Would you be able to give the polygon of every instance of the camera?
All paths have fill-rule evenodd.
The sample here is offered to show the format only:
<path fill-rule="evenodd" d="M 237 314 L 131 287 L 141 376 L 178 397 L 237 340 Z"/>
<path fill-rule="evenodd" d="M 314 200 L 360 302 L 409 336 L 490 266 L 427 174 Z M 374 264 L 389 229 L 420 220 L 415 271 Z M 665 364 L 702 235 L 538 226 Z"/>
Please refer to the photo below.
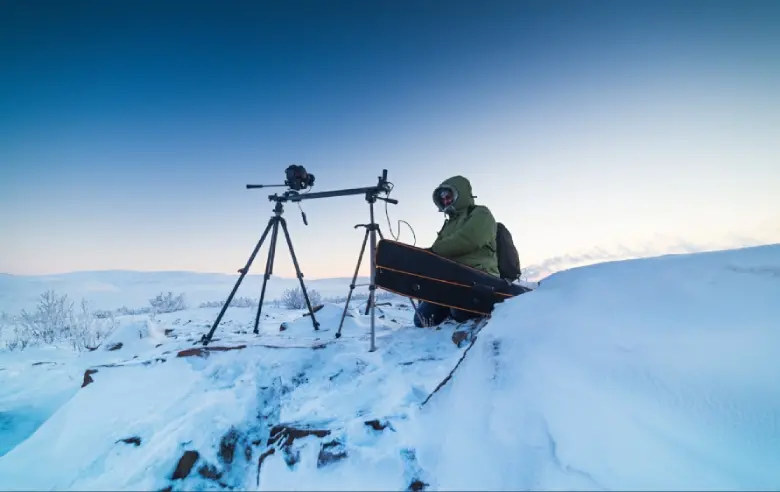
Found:
<path fill-rule="evenodd" d="M 305 189 L 314 185 L 315 177 L 313 174 L 308 173 L 304 167 L 300 165 L 290 165 L 285 171 L 286 179 L 284 184 L 293 190 L 298 191 Z"/>

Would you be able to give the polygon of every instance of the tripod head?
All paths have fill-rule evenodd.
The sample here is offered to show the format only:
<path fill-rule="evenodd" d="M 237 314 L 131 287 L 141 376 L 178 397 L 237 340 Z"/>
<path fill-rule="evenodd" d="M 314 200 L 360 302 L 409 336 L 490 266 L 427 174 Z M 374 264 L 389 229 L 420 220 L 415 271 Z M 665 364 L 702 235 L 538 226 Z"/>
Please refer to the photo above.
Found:
<path fill-rule="evenodd" d="M 378 182 L 376 187 L 366 192 L 366 200 L 371 203 L 378 199 L 393 204 L 398 204 L 397 200 L 386 197 L 377 196 L 381 193 L 389 194 L 392 189 L 392 184 L 387 179 L 388 172 L 384 168 L 382 175 L 378 177 Z"/>
<path fill-rule="evenodd" d="M 296 191 L 292 190 L 288 190 L 280 195 L 278 194 L 269 195 L 268 197 L 269 201 L 274 201 L 278 203 L 282 203 L 290 201 L 295 201 L 292 199 L 300 194 Z"/>

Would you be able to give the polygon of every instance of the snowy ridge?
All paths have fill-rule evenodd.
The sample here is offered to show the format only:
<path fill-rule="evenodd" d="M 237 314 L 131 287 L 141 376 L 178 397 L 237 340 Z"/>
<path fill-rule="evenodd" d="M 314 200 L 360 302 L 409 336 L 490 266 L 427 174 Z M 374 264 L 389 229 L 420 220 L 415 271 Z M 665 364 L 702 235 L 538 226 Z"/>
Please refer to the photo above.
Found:
<path fill-rule="evenodd" d="M 453 324 L 436 329 L 414 329 L 409 303 L 395 302 L 378 310 L 377 352 L 368 353 L 369 319 L 358 308 L 350 309 L 341 339 L 334 339 L 343 306 L 328 304 L 315 314 L 323 329 L 316 333 L 302 312 L 264 309 L 260 337 L 251 333 L 255 310 L 230 308 L 206 351 L 197 342 L 216 317 L 217 309 L 198 309 L 161 315 L 123 317 L 121 327 L 96 350 L 78 357 L 66 352 L 38 349 L 0 355 L 0 489 L 77 490 L 561 490 L 767 490 L 780 488 L 780 302 L 780 245 L 739 250 L 624 261 L 584 267 L 553 275 L 534 291 L 499 305 L 452 377 L 429 399 L 430 394 L 449 376 L 468 347 L 452 344 Z"/>

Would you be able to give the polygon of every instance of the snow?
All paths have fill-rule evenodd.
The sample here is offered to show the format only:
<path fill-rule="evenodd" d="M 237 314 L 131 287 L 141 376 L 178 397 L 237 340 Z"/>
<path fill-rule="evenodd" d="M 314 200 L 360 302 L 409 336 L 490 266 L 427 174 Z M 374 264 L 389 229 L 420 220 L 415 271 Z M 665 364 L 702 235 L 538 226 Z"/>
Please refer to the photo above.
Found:
<path fill-rule="evenodd" d="M 255 309 L 229 308 L 206 352 L 188 355 L 219 313 L 214 307 L 163 314 L 121 316 L 117 330 L 94 351 L 82 353 L 40 348 L 0 353 L 0 490 L 216 490 L 402 490 L 419 487 L 431 490 L 778 490 L 780 481 L 780 245 L 744 249 L 605 263 L 561 272 L 543 280 L 538 289 L 498 305 L 472 347 L 452 344 L 453 324 L 434 329 L 414 329 L 409 302 L 401 298 L 377 308 L 376 352 L 369 352 L 369 318 L 357 302 L 349 309 L 340 339 L 335 338 L 344 305 L 327 303 L 315 314 L 322 328 L 315 332 L 306 313 L 264 306 L 259 336 L 252 334 Z M 180 479 L 174 470 L 193 452 L 198 452 L 192 470 Z M 84 281 L 117 285 L 109 279 L 88 279 Z"/>
<path fill-rule="evenodd" d="M 434 398 L 414 426 L 431 430 L 415 441 L 421 466 L 428 470 L 436 488 L 531 489 L 709 490 L 776 489 L 780 486 L 780 293 L 780 248 L 775 246 L 747 250 L 677 256 L 604 264 L 565 272 L 544 280 L 538 291 L 496 308 L 489 329 L 484 330 L 447 391 Z M 463 462 L 474 463 L 480 474 L 456 465 Z M 433 433 L 447 437 L 437 440 L 429 438 Z"/>

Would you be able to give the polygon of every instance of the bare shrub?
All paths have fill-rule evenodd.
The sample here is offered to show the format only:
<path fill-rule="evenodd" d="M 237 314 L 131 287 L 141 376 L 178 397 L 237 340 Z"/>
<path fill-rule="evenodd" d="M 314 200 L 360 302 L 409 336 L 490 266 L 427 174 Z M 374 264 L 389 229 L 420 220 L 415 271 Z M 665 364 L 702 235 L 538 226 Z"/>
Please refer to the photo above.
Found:
<path fill-rule="evenodd" d="M 252 308 L 256 307 L 260 300 L 246 297 L 236 297 L 231 300 L 230 307 L 243 308 Z M 204 302 L 199 305 L 199 308 L 220 308 L 224 306 L 225 300 L 218 301 L 214 301 Z"/>
<path fill-rule="evenodd" d="M 3 312 L 0 316 L 0 339 L 3 343 L 4 348 L 11 351 L 18 350 L 24 350 L 31 340 L 31 335 L 28 330 L 24 327 L 19 316 L 13 316 Z M 2 336 L 4 332 L 8 335 Z"/>
<path fill-rule="evenodd" d="M 69 340 L 73 349 L 78 351 L 98 347 L 102 342 L 117 326 L 117 322 L 113 313 L 109 312 L 96 312 L 91 310 L 89 304 L 86 300 L 82 300 L 79 311 L 74 316 L 74 322 L 72 326 L 72 332 Z"/>
<path fill-rule="evenodd" d="M 30 343 L 32 339 L 28 331 L 24 329 L 24 327 L 19 324 L 13 323 L 13 335 L 5 341 L 5 348 L 10 351 L 19 350 L 24 350 Z"/>
<path fill-rule="evenodd" d="M 130 308 L 126 306 L 122 306 L 122 307 L 115 310 L 115 314 L 120 316 L 131 315 L 141 315 L 152 314 L 154 310 L 152 307 Z"/>
<path fill-rule="evenodd" d="M 82 300 L 79 311 L 74 311 L 74 303 L 65 295 L 60 296 L 50 290 L 41 295 L 35 309 L 30 312 L 24 310 L 17 316 L 3 315 L 2 324 L 6 327 L 12 327 L 13 335 L 4 342 L 7 350 L 23 350 L 30 346 L 53 345 L 67 345 L 78 351 L 97 346 L 116 326 L 116 321 L 112 314 L 101 318 L 97 317 L 86 301 Z"/>
<path fill-rule="evenodd" d="M 40 295 L 39 301 L 34 311 L 30 312 L 22 310 L 20 315 L 22 323 L 32 338 L 44 344 L 52 344 L 59 337 L 67 338 L 72 328 L 73 318 L 73 303 L 68 299 L 67 295 L 57 296 L 54 291 L 50 290 Z"/>
<path fill-rule="evenodd" d="M 375 292 L 375 300 L 392 300 L 401 297 L 396 294 L 385 291 L 377 290 Z M 347 298 L 347 295 L 343 295 L 339 296 L 330 296 L 323 299 L 323 302 L 338 304 L 346 302 Z M 351 302 L 358 301 L 367 301 L 369 297 L 369 292 L 353 292 L 353 293 L 350 299 Z"/>
<path fill-rule="evenodd" d="M 183 293 L 174 297 L 173 293 L 169 291 L 168 293 L 159 293 L 156 297 L 148 300 L 154 314 L 170 313 L 184 310 L 188 308 L 185 296 Z"/>
<path fill-rule="evenodd" d="M 307 307 L 306 301 L 301 287 L 298 287 L 285 290 L 280 300 L 282 305 L 287 309 L 306 309 Z M 307 289 L 307 293 L 312 307 L 321 304 L 321 296 L 318 291 L 311 289 Z"/>

